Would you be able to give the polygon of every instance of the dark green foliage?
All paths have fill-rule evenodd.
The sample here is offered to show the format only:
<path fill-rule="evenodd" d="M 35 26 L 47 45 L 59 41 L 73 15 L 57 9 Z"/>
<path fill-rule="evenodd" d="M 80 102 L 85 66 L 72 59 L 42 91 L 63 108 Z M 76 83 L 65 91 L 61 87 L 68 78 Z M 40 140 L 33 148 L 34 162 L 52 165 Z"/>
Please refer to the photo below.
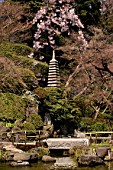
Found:
<path fill-rule="evenodd" d="M 47 155 L 49 155 L 49 151 L 48 148 L 40 147 L 39 146 L 38 152 L 39 160 L 40 158 L 41 160 L 42 156 Z"/>
<path fill-rule="evenodd" d="M 25 9 L 30 11 L 31 12 L 36 13 L 38 9 L 42 6 L 42 0 L 10 0 L 13 2 L 19 2 L 21 4 L 25 4 L 26 2 L 26 8 Z"/>
<path fill-rule="evenodd" d="M 43 99 L 47 97 L 48 94 L 46 90 L 44 89 L 46 88 L 39 87 L 35 89 L 34 92 L 39 98 L 39 99 Z"/>
<path fill-rule="evenodd" d="M 96 121 L 98 122 L 96 122 L 93 124 L 92 125 L 92 131 L 94 128 L 94 131 L 105 131 L 109 130 L 105 122 L 101 121 L 103 122 Z"/>
<path fill-rule="evenodd" d="M 41 73 L 41 74 L 43 77 L 47 76 L 48 70 L 48 65 L 38 61 L 37 62 L 36 66 L 34 61 L 34 65 L 32 69 L 32 70 L 37 73 L 37 72 Z"/>
<path fill-rule="evenodd" d="M 63 98 L 62 90 L 60 88 L 56 88 L 50 87 L 48 88 L 46 88 L 46 90 L 48 93 L 48 95 L 44 101 L 43 105 L 43 109 L 41 111 L 41 115 L 43 111 L 44 112 L 50 113 L 52 120 L 56 129 L 59 128 L 61 128 L 62 125 L 65 125 L 67 128 L 69 133 L 73 133 L 72 132 L 74 128 L 78 128 L 79 125 L 81 112 L 78 107 L 77 108 L 73 101 L 69 101 L 68 99 Z"/>
<path fill-rule="evenodd" d="M 104 13 L 101 17 L 101 24 L 103 28 L 105 33 L 108 34 L 110 34 L 110 39 L 109 37 L 108 41 L 113 42 L 113 36 L 112 38 L 113 28 L 113 21 L 112 23 L 113 19 L 113 14 L 112 13 L 107 15 L 107 10 L 105 15 Z"/>
<path fill-rule="evenodd" d="M 19 55 L 23 56 L 27 56 L 34 50 L 32 48 L 27 46 L 23 44 L 15 43 L 10 43 L 4 42 L 0 44 L 0 54 L 3 55 L 7 56 L 8 55 L 12 55 L 12 54 L 16 56 L 20 56 Z"/>
<path fill-rule="evenodd" d="M 65 44 L 65 40 L 63 36 L 62 35 L 58 35 L 56 36 L 55 37 L 55 43 L 59 46 L 61 46 Z"/>
<path fill-rule="evenodd" d="M 22 80 L 21 76 L 17 70 L 17 68 L 14 63 L 15 62 L 11 61 L 8 59 L 4 57 L 0 56 L 0 90 L 4 92 L 8 92 L 7 91 L 20 94 L 21 93 L 23 88 L 26 86 Z"/>
<path fill-rule="evenodd" d="M 44 89 L 47 91 L 48 95 L 48 100 L 52 102 L 53 103 L 58 102 L 56 101 L 62 97 L 62 90 L 60 88 L 52 87 L 48 87 Z"/>
<path fill-rule="evenodd" d="M 8 157 L 10 153 L 10 151 L 7 151 L 2 149 L 1 151 L 0 149 L 0 162 L 7 162 L 8 161 Z"/>
<path fill-rule="evenodd" d="M 97 24 L 99 22 L 100 18 L 100 12 L 101 4 L 99 0 L 77 0 L 77 6 L 76 8 L 78 15 L 83 23 L 85 24 L 85 26 L 93 24 Z"/>
<path fill-rule="evenodd" d="M 17 94 L 21 94 L 23 90 L 23 89 L 27 87 L 24 83 L 24 82 L 15 77 L 16 78 L 12 77 L 13 78 L 10 77 L 6 79 L 2 82 L 1 80 L 0 83 L 0 89 L 3 93 L 8 92 Z"/>
<path fill-rule="evenodd" d="M 44 101 L 43 105 L 43 109 L 41 109 L 41 115 L 46 112 L 50 113 L 52 120 L 56 129 L 61 129 L 62 125 L 66 129 L 68 133 L 72 133 L 74 129 L 79 129 L 82 131 L 104 131 L 109 130 L 109 126 L 108 128 L 106 124 L 106 119 L 108 115 L 109 117 L 109 113 L 105 116 L 105 114 L 101 114 L 101 109 L 100 111 L 98 120 L 94 120 L 95 112 L 95 110 L 91 107 L 90 102 L 92 99 L 92 95 L 87 96 L 87 98 L 83 96 L 80 96 L 76 98 L 76 95 L 75 98 L 72 100 L 67 99 L 69 98 L 64 98 L 62 92 L 62 90 L 57 88 L 46 88 L 46 90 L 48 93 L 48 94 Z M 105 117 L 105 119 L 102 118 L 104 118 Z M 103 123 L 102 121 L 103 120 Z"/>
<path fill-rule="evenodd" d="M 100 120 L 96 120 L 96 121 L 89 117 L 85 117 L 87 118 L 82 118 L 81 122 L 80 123 L 80 130 L 83 131 L 89 132 L 94 131 L 105 131 L 109 130 L 109 127 L 107 126 L 105 121 Z"/>
<path fill-rule="evenodd" d="M 30 117 L 30 123 L 36 128 L 34 129 L 38 129 L 43 126 L 43 122 L 41 116 L 35 113 L 33 114 L 31 114 Z"/>
<path fill-rule="evenodd" d="M 34 73 L 31 70 L 20 67 L 17 67 L 14 62 L 5 57 L 1 57 L 0 60 L 0 70 L 1 68 L 0 77 L 0 90 L 1 88 L 2 92 L 6 92 L 8 91 L 12 93 L 21 94 L 24 88 L 29 88 L 29 89 L 34 85 L 34 81 L 36 81 L 37 80 Z"/>
<path fill-rule="evenodd" d="M 31 12 L 36 13 L 38 9 L 42 6 L 42 0 L 37 0 L 39 1 L 35 0 L 31 0 L 29 3 L 29 9 Z"/>
<path fill-rule="evenodd" d="M 66 125 L 69 130 L 68 132 L 69 132 L 74 128 L 78 128 L 80 119 L 81 111 L 80 113 L 79 107 L 78 109 L 75 105 L 74 107 L 74 104 L 70 102 L 66 99 L 58 99 L 56 103 L 51 105 L 50 110 L 51 115 L 53 118 L 56 124 L 59 124 L 60 126 L 62 125 Z"/>
<path fill-rule="evenodd" d="M 14 94 L 12 93 L 0 93 L 0 120 L 6 122 L 14 122 L 15 120 L 22 119 L 22 120 L 25 119 L 26 105 L 26 103 L 22 97 Z"/>
<path fill-rule="evenodd" d="M 77 97 L 77 99 L 75 95 L 75 99 L 74 97 L 76 105 L 78 108 L 79 108 L 82 114 L 81 116 L 86 117 L 90 116 L 88 117 L 90 117 L 93 112 L 93 108 L 90 106 L 89 102 L 92 95 L 92 93 L 90 97 L 90 95 L 86 97 L 88 98 L 86 98 L 83 96 Z"/>
<path fill-rule="evenodd" d="M 33 86 L 35 86 L 34 80 L 35 82 L 37 79 L 33 71 L 30 70 L 26 68 L 18 68 L 18 70 L 21 75 L 24 82 L 27 86 L 28 87 L 30 88 L 28 89 L 32 89 Z"/>
<path fill-rule="evenodd" d="M 46 74 L 48 70 L 48 65 L 43 63 L 31 58 L 26 57 L 31 54 L 33 50 L 31 47 L 21 44 L 17 43 L 10 43 L 4 42 L 0 44 L 0 55 L 5 56 L 10 59 L 14 61 L 15 63 L 16 64 L 20 66 L 32 69 L 32 70 L 41 72 L 42 74 Z"/>
<path fill-rule="evenodd" d="M 21 93 L 23 88 L 33 89 L 35 86 L 35 89 L 38 85 L 38 79 L 44 79 L 45 82 L 48 70 L 48 65 L 44 63 L 38 61 L 34 59 L 26 57 L 32 52 L 32 48 L 29 47 L 21 44 L 9 43 L 1 43 L 0 46 L 0 54 L 3 56 L 7 56 L 5 57 L 1 57 L 3 58 L 0 62 L 1 62 L 0 65 L 4 60 L 5 69 L 7 70 L 7 74 L 9 74 L 7 79 L 4 79 L 4 83 L 2 82 L 0 82 L 1 86 L 0 87 L 1 90 L 5 92 L 7 88 L 8 90 L 9 88 L 9 92 Z M 6 78 L 6 74 L 3 69 L 0 70 L 3 71 L 3 74 Z M 8 64 L 8 68 L 7 66 Z M 12 65 L 14 66 L 11 66 Z"/>
<path fill-rule="evenodd" d="M 28 122 L 24 122 L 22 125 L 22 129 L 25 130 L 35 130 L 35 127 L 32 123 Z"/>

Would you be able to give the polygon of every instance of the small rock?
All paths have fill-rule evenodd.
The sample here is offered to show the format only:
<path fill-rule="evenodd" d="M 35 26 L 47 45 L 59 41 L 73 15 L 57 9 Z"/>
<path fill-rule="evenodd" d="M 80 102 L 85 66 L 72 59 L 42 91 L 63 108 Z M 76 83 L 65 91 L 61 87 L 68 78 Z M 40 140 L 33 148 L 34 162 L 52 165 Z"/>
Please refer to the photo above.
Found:
<path fill-rule="evenodd" d="M 17 163 L 22 163 L 22 160 L 18 160 Z"/>
<path fill-rule="evenodd" d="M 74 170 L 76 167 L 76 165 L 67 164 L 61 163 L 55 163 L 51 168 L 51 170 L 53 169 L 54 170 L 61 170 L 61 169 L 65 170 L 69 169 L 67 170 Z"/>
<path fill-rule="evenodd" d="M 65 170 L 69 169 L 67 170 L 72 170 L 76 168 L 77 166 L 76 167 L 76 162 L 72 161 L 74 160 L 69 157 L 62 157 L 60 158 L 56 158 L 56 163 L 55 161 L 54 165 L 52 165 L 50 169 L 53 170 L 59 170 L 63 169 L 63 170 L 67 169 Z"/>
<path fill-rule="evenodd" d="M 71 164 L 67 163 L 69 164 L 63 163 L 55 163 L 54 165 L 54 169 L 67 169 L 65 170 L 69 169 L 67 170 L 72 170 L 76 168 L 76 166 L 77 165 L 73 164 L 69 163 Z"/>
<path fill-rule="evenodd" d="M 112 161 L 113 159 L 113 152 L 111 151 L 109 151 L 108 154 L 104 159 L 104 161 Z"/>
<path fill-rule="evenodd" d="M 56 162 L 56 159 L 50 156 L 46 155 L 45 154 L 42 158 L 42 161 L 45 162 Z"/>
<path fill-rule="evenodd" d="M 21 162 L 23 161 L 18 161 L 20 162 L 11 162 L 10 165 L 14 167 L 23 166 L 28 166 L 29 164 L 29 162 L 25 161 Z"/>
<path fill-rule="evenodd" d="M 8 162 L 9 161 L 13 161 L 14 154 L 13 153 L 9 153 L 7 157 Z"/>

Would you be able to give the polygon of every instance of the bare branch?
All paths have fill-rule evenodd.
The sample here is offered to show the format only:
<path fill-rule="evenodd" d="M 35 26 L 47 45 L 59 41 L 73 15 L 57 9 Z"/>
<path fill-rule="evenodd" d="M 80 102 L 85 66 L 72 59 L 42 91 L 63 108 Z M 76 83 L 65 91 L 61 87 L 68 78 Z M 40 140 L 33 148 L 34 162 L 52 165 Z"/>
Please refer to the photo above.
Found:
<path fill-rule="evenodd" d="M 74 78 L 78 73 L 79 72 L 81 67 L 81 63 L 79 63 L 77 67 L 75 69 L 73 73 L 69 76 L 65 86 L 65 89 L 69 86 L 70 82 L 73 80 L 73 76 Z"/>

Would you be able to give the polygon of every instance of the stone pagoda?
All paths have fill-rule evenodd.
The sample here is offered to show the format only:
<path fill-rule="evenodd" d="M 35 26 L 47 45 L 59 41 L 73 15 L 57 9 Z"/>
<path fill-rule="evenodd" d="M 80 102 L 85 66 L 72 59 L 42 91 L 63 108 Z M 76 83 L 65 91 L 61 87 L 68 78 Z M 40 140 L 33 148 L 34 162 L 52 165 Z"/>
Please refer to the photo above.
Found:
<path fill-rule="evenodd" d="M 52 60 L 50 60 L 49 66 L 48 81 L 48 87 L 60 87 L 60 78 L 59 73 L 58 62 L 55 58 L 55 52 L 53 49 L 53 53 Z"/>

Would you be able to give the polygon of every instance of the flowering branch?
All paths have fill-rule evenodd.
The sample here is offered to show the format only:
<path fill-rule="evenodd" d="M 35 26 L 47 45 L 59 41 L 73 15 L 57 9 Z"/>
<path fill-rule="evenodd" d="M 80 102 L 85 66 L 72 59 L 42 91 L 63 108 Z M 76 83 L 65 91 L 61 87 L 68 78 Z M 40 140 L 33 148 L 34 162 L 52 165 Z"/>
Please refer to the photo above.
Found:
<path fill-rule="evenodd" d="M 81 49 L 83 50 L 87 48 L 88 45 L 86 40 L 85 39 L 81 29 L 84 28 L 84 27 L 77 15 L 76 15 L 74 6 L 71 1 L 72 0 L 48 0 L 48 5 L 41 7 L 41 8 L 37 13 L 33 21 L 33 24 L 37 24 L 37 30 L 34 36 L 35 39 L 33 48 L 34 47 L 37 50 L 44 48 L 45 45 L 48 45 L 54 49 L 55 47 L 55 36 L 58 35 L 65 33 L 68 35 L 70 35 L 71 30 L 76 27 L 78 27 L 78 34 L 79 34 L 78 38 L 82 43 Z M 43 43 L 41 40 L 44 35 L 45 35 L 46 38 Z"/>

